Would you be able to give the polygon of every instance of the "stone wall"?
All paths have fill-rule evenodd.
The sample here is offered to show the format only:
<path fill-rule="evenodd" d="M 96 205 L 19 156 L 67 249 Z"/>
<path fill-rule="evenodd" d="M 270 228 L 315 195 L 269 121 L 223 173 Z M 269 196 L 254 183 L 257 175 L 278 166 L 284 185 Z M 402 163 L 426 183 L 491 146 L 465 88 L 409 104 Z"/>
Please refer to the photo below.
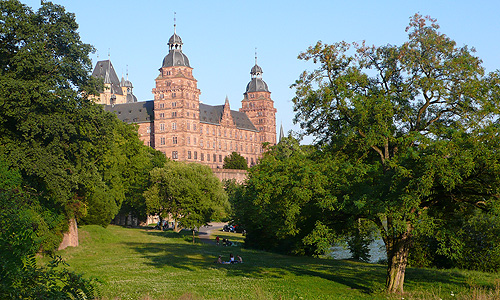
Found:
<path fill-rule="evenodd" d="M 64 249 L 68 247 L 76 247 L 79 245 L 78 238 L 78 231 L 77 224 L 75 219 L 71 219 L 69 223 L 69 225 L 68 232 L 64 233 L 62 242 L 59 246 L 58 250 L 60 250 Z"/>
<path fill-rule="evenodd" d="M 222 169 L 221 169 L 212 169 L 216 177 L 218 177 L 220 181 L 234 179 L 239 183 L 243 183 L 247 178 L 247 171 L 245 170 Z"/>

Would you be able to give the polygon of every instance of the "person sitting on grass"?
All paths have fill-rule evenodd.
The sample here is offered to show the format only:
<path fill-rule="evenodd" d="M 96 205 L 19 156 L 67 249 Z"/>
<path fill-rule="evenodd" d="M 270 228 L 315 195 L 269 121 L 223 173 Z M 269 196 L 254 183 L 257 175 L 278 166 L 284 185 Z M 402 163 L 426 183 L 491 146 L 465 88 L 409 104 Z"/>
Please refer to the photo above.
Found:
<path fill-rule="evenodd" d="M 217 260 L 216 263 L 218 264 L 222 264 L 223 263 L 222 260 L 221 255 L 219 255 Z"/>
<path fill-rule="evenodd" d="M 238 257 L 237 255 L 238 261 L 239 263 L 243 263 L 242 257 L 238 255 Z"/>
<path fill-rule="evenodd" d="M 231 252 L 230 254 L 230 263 L 233 264 L 235 263 L 235 260 L 233 255 L 232 254 Z"/>

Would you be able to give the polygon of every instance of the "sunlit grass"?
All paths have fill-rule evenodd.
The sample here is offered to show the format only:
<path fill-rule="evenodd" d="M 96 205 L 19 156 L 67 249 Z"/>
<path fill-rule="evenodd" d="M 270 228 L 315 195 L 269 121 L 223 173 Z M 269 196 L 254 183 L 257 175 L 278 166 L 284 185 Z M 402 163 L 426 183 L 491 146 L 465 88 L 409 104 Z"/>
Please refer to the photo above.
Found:
<path fill-rule="evenodd" d="M 111 226 L 105 229 L 97 226 L 84 226 L 79 229 L 80 247 L 70 248 L 59 252 L 73 268 L 89 277 L 97 277 L 103 280 L 102 292 L 104 299 L 127 299 L 152 300 L 175 299 L 380 299 L 477 299 L 498 299 L 488 295 L 498 295 L 499 274 L 492 274 L 454 270 L 409 269 L 405 286 L 407 295 L 389 296 L 383 293 L 385 278 L 385 266 L 347 261 L 286 256 L 244 249 L 240 247 L 225 247 L 201 243 L 191 244 L 191 232 L 180 232 L 134 229 Z M 229 259 L 229 253 L 243 257 L 244 264 L 215 264 L 218 255 L 222 255 L 224 261 Z M 236 237 L 242 238 L 240 234 L 213 232 L 237 242 Z"/>

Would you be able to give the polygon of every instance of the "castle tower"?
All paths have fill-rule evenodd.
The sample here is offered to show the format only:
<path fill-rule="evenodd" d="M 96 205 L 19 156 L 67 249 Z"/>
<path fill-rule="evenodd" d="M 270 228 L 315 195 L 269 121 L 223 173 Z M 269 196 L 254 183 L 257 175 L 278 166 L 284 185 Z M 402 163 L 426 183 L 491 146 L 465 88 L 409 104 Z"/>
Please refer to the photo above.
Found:
<path fill-rule="evenodd" d="M 242 102 L 242 107 L 239 111 L 246 113 L 246 114 L 258 130 L 258 142 L 261 143 L 268 142 L 272 145 L 276 144 L 276 110 L 274 107 L 274 102 L 271 98 L 267 84 L 262 80 L 262 68 L 257 63 L 257 57 L 255 57 L 255 64 L 252 68 L 250 73 L 251 75 L 251 79 L 246 88 Z"/>
<path fill-rule="evenodd" d="M 176 26 L 174 23 L 174 33 L 168 41 L 169 53 L 165 56 L 159 75 L 155 80 L 157 85 L 152 91 L 154 98 L 154 145 L 151 145 L 156 149 L 162 151 L 168 157 L 175 160 L 188 160 L 188 155 L 187 147 L 192 149 L 197 147 L 199 140 L 199 99 L 200 91 L 197 87 L 197 80 L 193 77 L 191 68 L 187 57 L 182 51 L 183 40 L 176 34 Z"/>

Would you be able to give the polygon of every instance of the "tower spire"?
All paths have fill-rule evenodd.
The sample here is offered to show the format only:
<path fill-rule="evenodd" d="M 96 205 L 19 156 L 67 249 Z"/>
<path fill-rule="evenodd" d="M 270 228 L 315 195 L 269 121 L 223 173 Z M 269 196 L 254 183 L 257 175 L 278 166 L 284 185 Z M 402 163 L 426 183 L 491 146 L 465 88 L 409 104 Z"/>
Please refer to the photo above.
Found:
<path fill-rule="evenodd" d="M 257 47 L 255 47 L 255 65 L 257 65 Z"/>
<path fill-rule="evenodd" d="M 174 12 L 174 34 L 176 34 L 176 12 Z"/>

